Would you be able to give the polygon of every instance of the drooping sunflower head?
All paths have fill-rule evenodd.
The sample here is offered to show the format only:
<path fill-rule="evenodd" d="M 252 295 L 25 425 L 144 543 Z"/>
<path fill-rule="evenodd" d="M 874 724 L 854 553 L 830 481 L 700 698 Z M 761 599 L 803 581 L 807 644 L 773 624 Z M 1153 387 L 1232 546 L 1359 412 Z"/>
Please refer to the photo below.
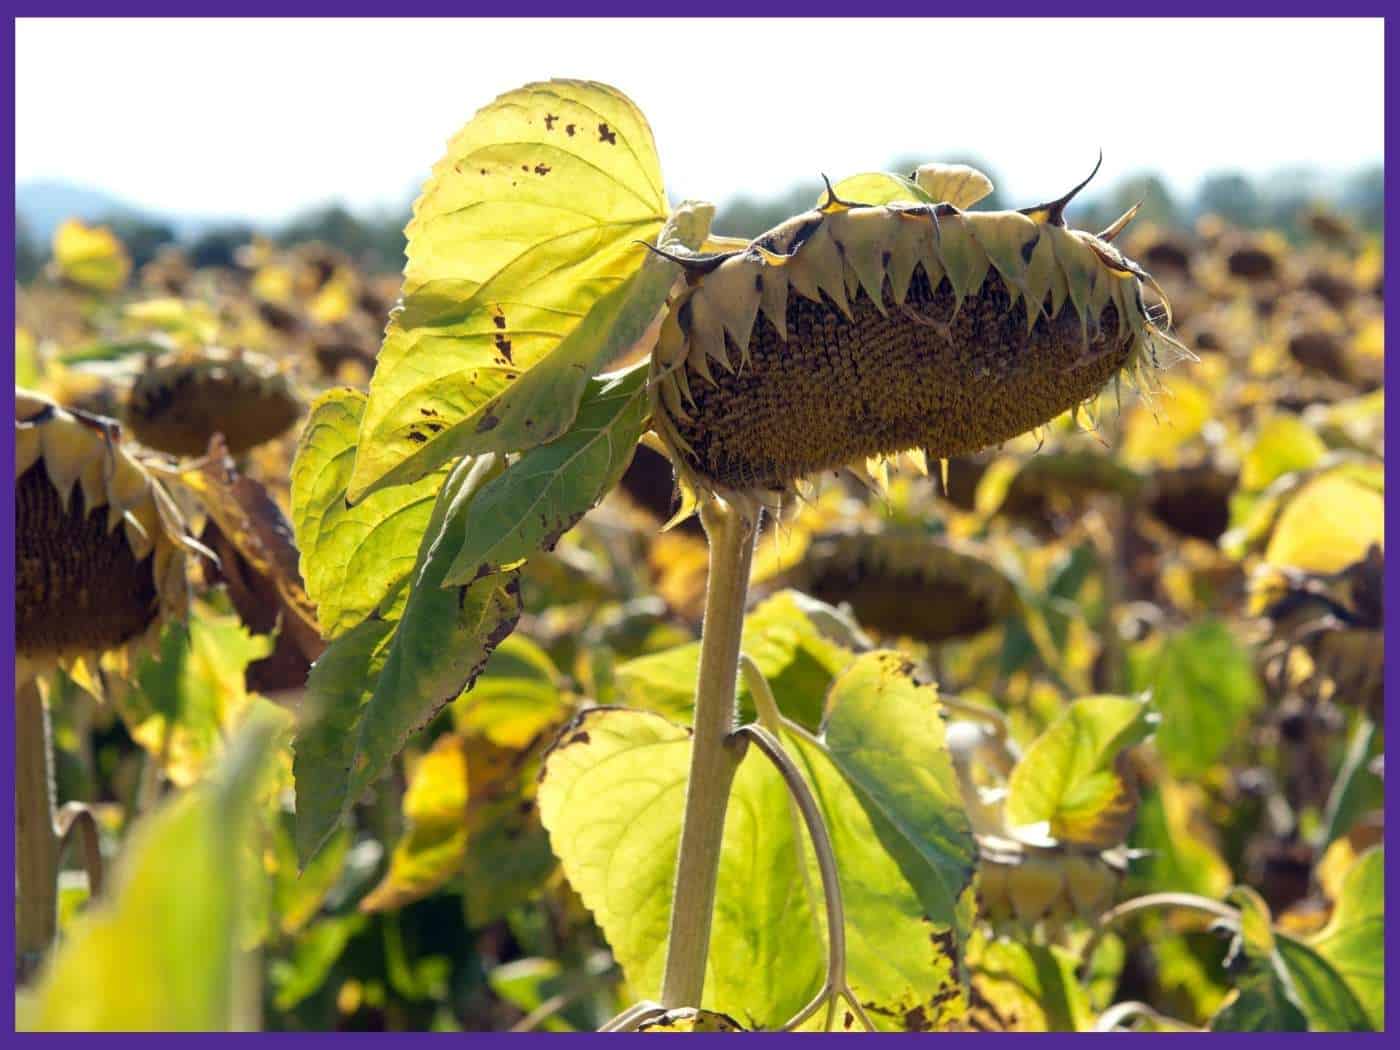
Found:
<path fill-rule="evenodd" d="M 831 605 L 849 605 L 858 623 L 887 636 L 904 636 L 932 644 L 975 635 L 1011 616 L 1020 605 L 1015 583 L 981 551 L 968 544 L 913 531 L 861 531 L 836 532 L 814 538 L 803 560 L 791 569 L 783 581 Z"/>
<path fill-rule="evenodd" d="M 981 188 L 952 202 L 869 206 L 841 201 L 830 191 L 818 209 L 797 216 L 735 251 L 681 258 L 686 286 L 673 298 L 652 358 L 653 421 L 677 462 L 681 483 L 695 490 L 753 496 L 770 503 L 811 475 L 919 449 L 935 459 L 968 454 L 1023 434 L 1094 397 L 1121 372 L 1137 378 L 1184 349 L 1167 335 L 1168 308 L 1148 309 L 1142 289 L 1152 279 L 1110 244 L 1132 213 L 1097 236 L 1065 226 L 1063 210 L 1072 196 L 1022 211 L 964 212 L 990 188 Z"/>
<path fill-rule="evenodd" d="M 175 455 L 196 456 L 204 454 L 214 433 L 223 434 L 228 450 L 236 455 L 285 433 L 301 415 L 303 405 L 287 376 L 266 359 L 254 354 L 208 349 L 193 353 L 179 353 L 157 361 L 144 370 L 133 385 L 126 404 L 126 420 L 135 438 L 148 447 Z"/>
<path fill-rule="evenodd" d="M 38 395 L 16 389 L 16 479 L 15 486 L 17 679 L 78 661 L 151 643 L 164 621 L 184 618 L 188 600 L 184 530 L 177 510 L 160 484 L 124 449 L 115 423 L 104 418 L 71 412 Z"/>

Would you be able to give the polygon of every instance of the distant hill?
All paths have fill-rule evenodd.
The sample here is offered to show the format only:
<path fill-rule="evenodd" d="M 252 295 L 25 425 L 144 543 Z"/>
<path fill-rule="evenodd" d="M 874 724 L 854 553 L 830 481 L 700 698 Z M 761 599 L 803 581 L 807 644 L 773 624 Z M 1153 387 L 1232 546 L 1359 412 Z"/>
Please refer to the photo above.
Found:
<path fill-rule="evenodd" d="M 193 238 L 213 228 L 234 224 L 263 225 L 234 216 L 192 216 L 166 213 L 143 208 L 103 191 L 60 180 L 33 180 L 16 185 L 15 213 L 22 218 L 34 238 L 46 244 L 57 226 L 72 216 L 88 222 L 118 218 L 142 219 L 170 224 L 179 239 Z"/>

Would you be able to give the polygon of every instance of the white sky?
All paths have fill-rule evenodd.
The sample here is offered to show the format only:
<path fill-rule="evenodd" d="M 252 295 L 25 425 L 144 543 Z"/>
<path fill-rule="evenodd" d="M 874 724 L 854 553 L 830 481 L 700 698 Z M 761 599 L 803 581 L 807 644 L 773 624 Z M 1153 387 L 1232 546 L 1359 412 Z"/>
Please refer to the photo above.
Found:
<path fill-rule="evenodd" d="M 491 97 L 531 80 L 565 76 L 604 80 L 630 94 L 651 122 L 672 195 L 723 201 L 738 193 L 770 194 L 824 171 L 835 176 L 883 167 L 897 156 L 978 155 L 1019 203 L 1057 195 L 1084 176 L 1102 146 L 1104 185 L 1144 170 L 1159 170 L 1185 191 L 1205 172 L 1230 168 L 1258 174 L 1297 164 L 1344 172 L 1383 157 L 1383 34 L 1381 20 L 1177 21 L 1161 20 L 987 21 L 571 20 L 426 21 L 20 20 L 16 29 L 16 179 L 56 178 L 109 191 L 134 203 L 171 212 L 275 218 L 333 199 L 358 207 L 395 206 L 410 198 L 453 132 Z"/>

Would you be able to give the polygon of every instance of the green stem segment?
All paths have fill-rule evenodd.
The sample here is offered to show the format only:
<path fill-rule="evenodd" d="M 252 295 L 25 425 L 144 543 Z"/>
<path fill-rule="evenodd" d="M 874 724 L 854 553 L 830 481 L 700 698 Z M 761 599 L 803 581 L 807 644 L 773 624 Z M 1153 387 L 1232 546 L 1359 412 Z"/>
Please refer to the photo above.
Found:
<path fill-rule="evenodd" d="M 15 701 L 16 717 L 15 767 L 16 787 L 16 868 L 18 902 L 16 924 L 17 981 L 24 983 L 32 976 L 55 939 L 57 928 L 57 888 L 61 842 L 56 832 L 50 734 L 47 709 L 37 682 L 31 678 L 17 688 Z"/>
<path fill-rule="evenodd" d="M 737 713 L 735 703 L 742 625 L 759 514 L 713 500 L 701 507 L 701 518 L 709 540 L 710 560 L 695 708 L 693 742 L 661 1000 L 665 1008 L 701 1007 L 724 823 L 732 780 L 738 764 L 739 749 L 727 743 Z"/>

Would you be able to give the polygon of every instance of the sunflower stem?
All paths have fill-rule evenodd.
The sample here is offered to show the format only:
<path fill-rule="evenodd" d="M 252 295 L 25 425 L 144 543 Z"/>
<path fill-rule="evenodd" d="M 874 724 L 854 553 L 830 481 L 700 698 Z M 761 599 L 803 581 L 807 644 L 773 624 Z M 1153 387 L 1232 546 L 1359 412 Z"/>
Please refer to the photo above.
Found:
<path fill-rule="evenodd" d="M 742 625 L 759 514 L 714 499 L 701 506 L 701 518 L 709 541 L 710 559 L 695 707 L 692 750 L 671 915 L 661 1002 L 666 1008 L 701 1007 L 725 815 L 740 750 L 727 742 L 736 718 L 736 693 Z"/>
<path fill-rule="evenodd" d="M 60 841 L 55 828 L 54 790 L 48 712 L 37 681 L 32 677 L 17 687 L 15 771 L 16 783 L 16 862 L 17 896 L 16 934 L 17 981 L 24 984 L 33 976 L 56 937 Z"/>

